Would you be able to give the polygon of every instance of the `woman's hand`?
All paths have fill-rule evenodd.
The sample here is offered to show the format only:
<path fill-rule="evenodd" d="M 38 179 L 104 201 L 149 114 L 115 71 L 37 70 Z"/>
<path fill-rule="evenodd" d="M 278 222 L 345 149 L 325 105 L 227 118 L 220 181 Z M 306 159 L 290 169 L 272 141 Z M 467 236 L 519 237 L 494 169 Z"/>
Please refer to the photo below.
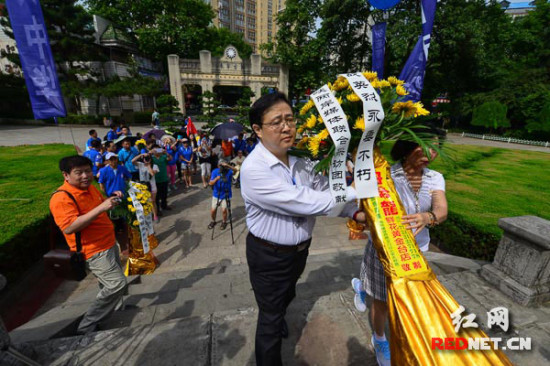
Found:
<path fill-rule="evenodd" d="M 405 228 L 410 230 L 415 229 L 414 235 L 415 237 L 419 233 L 429 224 L 431 219 L 429 214 L 427 212 L 418 213 L 409 215 L 403 215 L 401 221 L 405 226 Z"/>

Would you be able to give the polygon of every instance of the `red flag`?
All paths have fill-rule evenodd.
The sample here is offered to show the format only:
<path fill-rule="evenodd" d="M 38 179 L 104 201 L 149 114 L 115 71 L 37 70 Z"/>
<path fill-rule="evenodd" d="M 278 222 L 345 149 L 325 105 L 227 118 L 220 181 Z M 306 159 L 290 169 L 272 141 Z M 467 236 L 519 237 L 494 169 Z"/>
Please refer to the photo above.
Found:
<path fill-rule="evenodd" d="M 186 130 L 188 137 L 191 133 L 192 134 L 196 135 L 197 134 L 197 130 L 192 121 L 190 117 L 188 117 L 187 122 Z"/>

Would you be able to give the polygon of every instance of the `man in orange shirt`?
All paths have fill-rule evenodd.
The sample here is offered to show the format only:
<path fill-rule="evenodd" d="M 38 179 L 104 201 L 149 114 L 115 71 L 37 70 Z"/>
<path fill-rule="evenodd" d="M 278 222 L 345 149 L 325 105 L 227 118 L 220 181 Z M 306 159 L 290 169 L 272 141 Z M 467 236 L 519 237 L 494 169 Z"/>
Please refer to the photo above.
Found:
<path fill-rule="evenodd" d="M 87 311 L 79 325 L 77 332 L 81 335 L 95 331 L 99 323 L 113 312 L 122 299 L 127 283 L 121 266 L 118 247 L 116 243 L 113 225 L 106 212 L 119 204 L 123 195 L 121 191 L 114 192 L 114 197 L 105 199 L 99 191 L 92 185 L 93 179 L 92 165 L 89 159 L 79 155 L 66 157 L 60 160 L 59 167 L 66 182 L 51 196 L 50 209 L 56 223 L 64 234 L 66 240 L 72 251 L 76 251 L 76 233 L 80 233 L 82 249 L 88 268 L 98 279 L 100 290 L 94 302 Z"/>

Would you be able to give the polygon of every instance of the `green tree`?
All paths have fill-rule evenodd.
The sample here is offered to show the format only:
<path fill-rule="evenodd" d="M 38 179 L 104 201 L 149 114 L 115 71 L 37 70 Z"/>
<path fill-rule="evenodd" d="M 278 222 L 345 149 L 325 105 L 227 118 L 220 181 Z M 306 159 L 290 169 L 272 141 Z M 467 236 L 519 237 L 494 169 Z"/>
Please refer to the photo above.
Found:
<path fill-rule="evenodd" d="M 320 11 L 320 0 L 287 0 L 285 10 L 278 15 L 276 21 L 279 28 L 275 39 L 260 47 L 268 54 L 269 61 L 285 65 L 289 68 L 289 99 L 300 99 L 307 88 L 314 88 L 327 78 L 323 73 L 322 68 L 323 59 L 322 54 L 322 44 L 311 35 L 316 32 L 316 19 Z"/>
<path fill-rule="evenodd" d="M 549 97 L 549 101 L 545 103 L 536 119 L 528 123 L 526 127 L 529 132 L 541 132 L 550 133 L 550 94 Z"/>
<path fill-rule="evenodd" d="M 488 128 L 492 130 L 496 130 L 500 128 L 510 127 L 510 123 L 506 117 L 507 111 L 507 107 L 504 105 L 496 101 L 492 101 L 490 102 L 486 102 L 474 109 L 471 124 L 475 126 L 482 126 Z"/>
<path fill-rule="evenodd" d="M 165 94 L 158 97 L 156 102 L 159 113 L 163 115 L 169 115 L 174 113 L 177 109 L 179 105 L 179 103 L 175 97 L 169 94 Z"/>
<path fill-rule="evenodd" d="M 216 56 L 220 56 L 227 45 L 232 44 L 238 49 L 242 57 L 249 57 L 252 51 L 251 47 L 245 43 L 241 35 L 233 33 L 226 29 L 219 29 L 210 25 L 214 17 L 214 13 L 210 5 L 201 0 L 84 0 L 92 12 L 101 15 L 135 35 L 138 41 L 139 48 L 142 53 L 156 60 L 165 61 L 168 54 L 175 54 L 185 58 L 198 58 L 200 50 L 209 50 Z"/>
<path fill-rule="evenodd" d="M 365 69 L 367 62 L 371 53 L 371 45 L 368 39 L 368 22 L 371 15 L 369 2 L 361 0 L 326 0 L 321 7 L 320 16 L 322 19 L 321 27 L 317 33 L 317 39 L 319 43 L 323 45 L 324 59 L 323 64 L 326 69 L 326 73 L 333 77 L 339 73 L 351 72 Z"/>
<path fill-rule="evenodd" d="M 86 87 L 96 82 L 99 75 L 94 69 L 90 67 L 89 61 L 100 61 L 104 59 L 101 49 L 95 43 L 93 23 L 91 15 L 81 6 L 77 0 L 42 0 L 41 5 L 53 55 L 56 64 L 62 90 L 65 97 L 73 101 L 68 110 L 75 112 L 80 110 L 80 99 L 82 95 L 83 85 Z M 9 18 L 5 17 L 0 22 L 6 34 L 13 39 L 13 34 L 10 27 Z M 21 65 L 18 54 L 12 54 L 8 56 L 11 61 L 19 65 Z"/>
<path fill-rule="evenodd" d="M 238 118 L 238 122 L 244 125 L 249 125 L 249 113 L 251 105 L 251 100 L 256 94 L 248 87 L 243 88 L 243 93 L 241 97 L 237 102 L 237 109 L 239 117 Z"/>

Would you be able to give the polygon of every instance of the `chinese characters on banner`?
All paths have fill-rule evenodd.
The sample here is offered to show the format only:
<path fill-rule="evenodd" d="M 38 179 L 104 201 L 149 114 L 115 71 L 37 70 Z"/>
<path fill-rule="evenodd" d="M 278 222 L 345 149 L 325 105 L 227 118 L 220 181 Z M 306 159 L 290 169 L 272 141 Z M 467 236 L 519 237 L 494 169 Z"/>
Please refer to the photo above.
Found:
<path fill-rule="evenodd" d="M 130 182 L 130 187 L 128 191 L 129 196 L 132 200 L 133 205 L 136 210 L 136 216 L 139 223 L 140 234 L 141 236 L 144 254 L 147 254 L 150 250 L 149 242 L 148 237 L 154 233 L 153 223 L 152 218 L 152 214 L 146 215 L 145 216 L 143 207 L 137 197 L 137 194 L 143 193 L 135 187 L 133 182 Z"/>
<path fill-rule="evenodd" d="M 346 194 L 347 188 L 345 176 L 347 152 L 351 135 L 348 125 L 346 116 L 337 100 L 332 93 L 328 86 L 324 85 L 323 87 L 317 90 L 310 96 L 324 121 L 326 127 L 335 145 L 335 149 L 330 168 L 329 181 L 331 192 L 340 211 L 346 202 Z"/>
<path fill-rule="evenodd" d="M 391 265 L 395 270 L 397 277 L 406 277 L 428 271 L 428 266 L 423 256 L 420 252 L 411 231 L 406 229 L 404 225 L 400 222 L 402 216 L 406 214 L 402 206 L 397 204 L 399 201 L 396 193 L 391 190 L 388 184 L 387 170 L 383 169 L 376 172 L 376 178 L 379 192 L 377 196 L 369 199 L 372 205 L 376 219 L 374 224 L 378 227 L 381 234 L 381 238 L 387 247 L 388 258 Z"/>
<path fill-rule="evenodd" d="M 384 118 L 384 112 L 379 95 L 365 77 L 360 72 L 340 75 L 347 79 L 352 89 L 363 102 L 363 112 L 365 128 L 358 147 L 355 163 L 354 177 L 358 198 L 368 198 L 378 196 L 378 192 L 377 181 L 375 176 L 374 159 L 374 141 Z"/>
<path fill-rule="evenodd" d="M 56 68 L 53 58 L 41 8 L 38 0 L 7 0 L 6 4 L 16 42 L 35 119 L 43 119 L 53 117 L 66 116 L 66 110 L 56 72 Z"/>

